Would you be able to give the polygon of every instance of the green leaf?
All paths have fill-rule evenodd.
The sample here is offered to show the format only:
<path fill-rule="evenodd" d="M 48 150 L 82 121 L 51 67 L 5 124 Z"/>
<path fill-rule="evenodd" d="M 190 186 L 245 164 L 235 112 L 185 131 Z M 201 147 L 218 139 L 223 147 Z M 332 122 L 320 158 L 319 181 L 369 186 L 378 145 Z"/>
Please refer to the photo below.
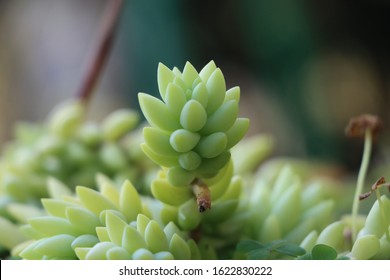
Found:
<path fill-rule="evenodd" d="M 84 208 L 78 207 L 68 207 L 66 210 L 66 214 L 69 221 L 73 226 L 85 233 L 91 234 L 95 234 L 95 229 L 96 227 L 101 225 L 99 218 L 92 212 Z"/>
<path fill-rule="evenodd" d="M 281 246 L 275 249 L 275 251 L 284 255 L 292 256 L 295 257 L 300 256 L 305 254 L 306 252 L 303 248 L 295 244 L 291 243 L 289 243 Z"/>
<path fill-rule="evenodd" d="M 138 214 L 142 213 L 142 204 L 141 199 L 136 189 L 130 181 L 127 180 L 123 183 L 122 188 L 120 194 L 120 208 L 122 212 L 126 217 L 128 221 L 132 221 L 136 220 Z"/>
<path fill-rule="evenodd" d="M 188 87 L 191 87 L 194 81 L 199 77 L 198 73 L 192 64 L 188 62 L 186 62 L 186 63 L 183 70 L 182 75 L 183 80 L 185 81 Z"/>
<path fill-rule="evenodd" d="M 274 250 L 288 243 L 287 242 L 286 240 L 275 240 L 265 244 L 265 247 L 271 250 Z"/>
<path fill-rule="evenodd" d="M 86 208 L 97 215 L 98 215 L 103 211 L 107 209 L 116 209 L 116 206 L 110 201 L 101 194 L 101 193 L 89 188 L 80 186 L 76 186 L 76 192 L 81 202 L 85 207 Z"/>
<path fill-rule="evenodd" d="M 66 234 L 60 234 L 45 239 L 41 239 L 41 241 L 35 247 L 35 251 L 43 255 L 57 257 L 63 257 L 67 259 L 75 259 L 75 254 L 71 245 L 75 238 L 74 236 Z"/>
<path fill-rule="evenodd" d="M 247 253 L 253 250 L 264 248 L 264 245 L 256 241 L 252 240 L 241 240 L 237 245 L 236 249 L 237 249 L 238 252 L 243 253 Z"/>
<path fill-rule="evenodd" d="M 250 251 L 247 255 L 247 259 L 250 260 L 260 260 L 269 259 L 271 253 L 268 249 L 264 248 L 259 249 Z"/>
<path fill-rule="evenodd" d="M 171 83 L 175 77 L 174 73 L 166 66 L 164 64 L 160 63 L 159 62 L 157 74 L 158 86 L 160 94 L 163 99 L 165 99 L 166 93 L 167 88 L 169 83 Z"/>
<path fill-rule="evenodd" d="M 169 243 L 169 250 L 172 254 L 176 260 L 187 260 L 191 258 L 191 252 L 189 247 L 185 241 L 178 235 L 176 234 L 175 233 Z"/>
<path fill-rule="evenodd" d="M 300 260 L 312 260 L 312 255 L 311 253 L 307 253 L 303 255 L 298 257 L 297 259 Z"/>
<path fill-rule="evenodd" d="M 337 257 L 337 253 L 335 249 L 327 245 L 322 244 L 318 244 L 314 246 L 311 253 L 312 253 L 312 259 L 315 260 L 335 260 Z"/>
<path fill-rule="evenodd" d="M 350 258 L 346 256 L 341 256 L 336 259 L 338 260 L 350 260 Z"/>
<path fill-rule="evenodd" d="M 139 99 L 139 103 L 142 111 L 145 117 L 151 126 L 159 128 L 165 131 L 169 131 L 171 132 L 181 127 L 178 120 L 175 116 L 170 110 L 164 102 L 157 98 L 147 94 L 143 93 L 138 94 Z"/>
<path fill-rule="evenodd" d="M 146 248 L 146 243 L 143 237 L 137 230 L 137 229 L 131 226 L 126 226 L 122 237 L 122 247 L 126 249 L 130 254 L 132 254 L 137 250 L 141 248 Z"/>

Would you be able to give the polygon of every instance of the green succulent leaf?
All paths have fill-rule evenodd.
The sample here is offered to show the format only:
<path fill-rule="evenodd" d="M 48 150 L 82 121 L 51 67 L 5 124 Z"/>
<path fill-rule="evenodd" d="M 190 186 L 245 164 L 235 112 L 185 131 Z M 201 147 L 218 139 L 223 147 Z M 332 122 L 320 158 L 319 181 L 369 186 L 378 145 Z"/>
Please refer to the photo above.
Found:
<path fill-rule="evenodd" d="M 159 91 L 162 98 L 165 100 L 166 93 L 168 85 L 174 81 L 175 75 L 170 69 L 163 64 L 161 63 L 159 63 L 157 72 L 158 86 Z"/>
<path fill-rule="evenodd" d="M 137 250 L 141 248 L 145 248 L 148 246 L 147 245 L 143 237 L 134 227 L 130 226 L 126 226 L 123 234 L 122 245 L 130 254 L 132 254 Z"/>
<path fill-rule="evenodd" d="M 120 109 L 113 112 L 106 117 L 105 118 L 102 123 L 102 129 L 104 136 L 107 140 L 113 141 L 117 140 L 123 136 L 130 131 L 138 124 L 139 118 L 138 114 L 134 111 L 127 109 Z"/>
<path fill-rule="evenodd" d="M 68 207 L 66 210 L 66 215 L 70 223 L 77 228 L 83 231 L 84 233 L 91 234 L 95 233 L 95 229 L 96 227 L 101 225 L 99 218 L 92 212 L 84 208 L 78 207 Z"/>
<path fill-rule="evenodd" d="M 108 260 L 122 260 L 131 259 L 131 256 L 128 251 L 121 247 L 115 247 L 108 249 L 106 253 L 106 256 Z"/>
<path fill-rule="evenodd" d="M 143 113 L 145 117 L 148 121 L 153 127 L 157 127 L 165 131 L 173 131 L 180 128 L 180 125 L 178 120 L 175 116 L 169 109 L 166 104 L 165 104 L 159 99 L 147 94 L 143 93 L 139 93 L 139 102 Z"/>
<path fill-rule="evenodd" d="M 182 75 L 183 80 L 185 81 L 188 87 L 191 87 L 194 81 L 199 77 L 198 73 L 191 63 L 187 62 L 186 63 L 183 70 Z"/>
<path fill-rule="evenodd" d="M 102 195 L 102 194 L 96 191 L 86 187 L 79 186 L 77 187 L 76 188 L 76 192 L 81 201 L 85 207 L 97 215 L 99 215 L 103 210 L 110 209 L 116 209 L 116 206 Z"/>
<path fill-rule="evenodd" d="M 122 186 L 120 194 L 120 207 L 121 211 L 126 217 L 128 221 L 133 221 L 137 219 L 138 214 L 142 213 L 142 208 L 143 208 L 141 199 L 137 190 L 130 181 L 126 180 Z"/>
<path fill-rule="evenodd" d="M 312 255 L 312 259 L 315 260 L 335 260 L 337 257 L 337 253 L 335 249 L 331 247 L 324 244 L 318 244 L 314 246 L 311 253 Z"/>
<path fill-rule="evenodd" d="M 35 251 L 42 255 L 58 257 L 74 258 L 76 257 L 73 249 L 71 245 L 75 239 L 75 237 L 71 235 L 63 234 L 58 234 L 60 235 L 53 236 L 46 239 L 45 239 L 41 242 L 35 246 Z"/>
<path fill-rule="evenodd" d="M 187 260 L 191 259 L 191 253 L 190 249 L 187 244 L 179 235 L 175 234 L 174 234 L 171 239 L 169 245 L 169 249 L 172 254 L 176 260 Z"/>
<path fill-rule="evenodd" d="M 221 70 L 218 68 L 213 71 L 213 72 L 208 79 L 206 84 L 207 90 L 209 94 L 208 99 L 208 105 L 206 111 L 207 109 L 208 114 L 212 114 L 213 113 L 220 107 L 224 100 L 226 93 L 226 86 L 224 77 Z"/>
<path fill-rule="evenodd" d="M 183 89 L 179 86 L 171 82 L 168 86 L 166 93 L 166 97 L 165 98 L 166 104 L 169 108 L 169 110 L 176 116 L 174 117 L 179 117 L 182 110 L 187 101 L 186 95 Z"/>
<path fill-rule="evenodd" d="M 213 72 L 217 69 L 216 65 L 214 61 L 210 61 L 207 65 L 203 67 L 203 68 L 199 73 L 199 77 L 204 81 L 202 82 L 206 83 Z"/>

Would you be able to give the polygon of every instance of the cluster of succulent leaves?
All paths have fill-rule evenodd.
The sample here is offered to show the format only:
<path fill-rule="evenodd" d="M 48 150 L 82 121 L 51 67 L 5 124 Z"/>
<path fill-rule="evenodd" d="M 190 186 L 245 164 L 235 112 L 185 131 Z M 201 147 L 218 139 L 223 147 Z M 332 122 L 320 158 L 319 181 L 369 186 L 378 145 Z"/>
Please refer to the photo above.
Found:
<path fill-rule="evenodd" d="M 114 183 L 100 174 L 97 178 L 98 190 L 79 186 L 76 190 L 76 196 L 63 196 L 59 198 L 49 198 L 41 200 L 48 215 L 32 218 L 27 225 L 23 226 L 22 230 L 35 239 L 21 244 L 13 250 L 24 259 L 140 259 L 197 259 L 204 258 L 198 245 L 183 232 L 172 222 L 162 225 L 158 211 L 152 208 L 159 208 L 156 201 L 151 203 L 148 199 L 144 201 L 130 181 L 125 181 L 119 188 Z"/>
<path fill-rule="evenodd" d="M 312 249 L 316 244 L 322 244 L 330 246 L 335 249 L 338 255 L 348 257 L 355 259 L 390 259 L 390 240 L 389 236 L 390 228 L 390 219 L 388 218 L 390 213 L 390 200 L 383 194 L 373 205 L 367 215 L 360 217 L 359 226 L 359 232 L 355 240 L 352 240 L 351 231 L 351 219 L 349 215 L 343 217 L 339 220 L 333 222 L 326 226 L 321 232 L 313 231 L 301 242 L 301 246 L 308 250 Z M 383 208 L 380 206 L 381 203 Z"/>
<path fill-rule="evenodd" d="M 95 177 L 97 173 L 104 174 L 120 184 L 126 179 L 137 181 L 140 193 L 149 192 L 148 173 L 155 173 L 155 165 L 147 159 L 139 147 L 142 136 L 139 126 L 139 114 L 131 109 L 118 109 L 109 114 L 99 123 L 87 120 L 85 107 L 77 100 L 73 100 L 62 104 L 52 110 L 44 123 L 17 123 L 14 139 L 5 146 L 0 162 L 0 223 L 2 230 L 0 236 L 0 246 L 5 251 L 12 249 L 15 245 L 26 238 L 18 229 L 19 225 L 27 222 L 27 218 L 44 213 L 41 203 L 41 198 L 49 197 L 56 191 L 49 187 L 49 182 L 55 180 L 61 182 L 68 187 L 69 194 L 74 191 L 75 186 L 80 185 L 91 187 L 95 186 Z"/>
<path fill-rule="evenodd" d="M 167 168 L 167 179 L 174 186 L 187 186 L 196 178 L 200 179 L 213 177 L 227 164 L 230 158 L 230 149 L 243 138 L 249 126 L 249 120 L 245 118 L 238 118 L 240 87 L 234 87 L 226 91 L 226 84 L 221 70 L 211 61 L 199 72 L 187 61 L 182 73 L 175 67 L 172 71 L 160 63 L 158 69 L 158 79 L 159 93 L 163 100 L 144 93 L 139 93 L 139 100 L 142 111 L 151 126 L 144 129 L 145 143 L 141 146 L 145 153 L 158 164 Z"/>
<path fill-rule="evenodd" d="M 307 174 L 315 174 L 315 168 L 309 164 L 298 166 L 287 160 L 262 162 L 273 147 L 270 137 L 263 135 L 245 136 L 249 126 L 249 119 L 238 117 L 240 87 L 234 87 L 227 91 L 224 76 L 212 60 L 198 73 L 190 63 L 186 63 L 183 71 L 160 64 L 157 72 L 160 99 L 144 93 L 139 94 L 140 106 L 150 126 L 140 127 L 138 114 L 131 110 L 119 110 L 109 115 L 99 124 L 87 122 L 85 105 L 75 101 L 56 108 L 44 124 L 20 124 L 14 139 L 6 148 L 0 161 L 0 246 L 10 257 L 28 259 L 232 259 L 390 259 L 390 200 L 383 194 L 374 204 L 368 214 L 360 216 L 358 227 L 359 233 L 354 241 L 351 237 L 351 217 L 340 215 L 339 203 L 345 199 L 345 193 L 326 180 L 308 179 Z M 212 208 L 200 213 L 195 188 L 198 184 L 203 186 Z"/>

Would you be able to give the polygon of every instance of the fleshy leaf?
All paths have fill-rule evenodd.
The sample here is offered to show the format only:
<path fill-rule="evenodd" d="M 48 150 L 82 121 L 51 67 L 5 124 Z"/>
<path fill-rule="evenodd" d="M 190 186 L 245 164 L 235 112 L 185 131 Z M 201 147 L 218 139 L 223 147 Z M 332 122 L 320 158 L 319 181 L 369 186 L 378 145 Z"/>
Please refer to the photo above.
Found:
<path fill-rule="evenodd" d="M 187 260 L 191 259 L 191 252 L 187 244 L 179 235 L 175 234 L 174 234 L 169 244 L 169 250 L 173 255 L 176 261 L 177 260 Z"/>
<path fill-rule="evenodd" d="M 160 63 L 159 62 L 157 73 L 158 87 L 161 97 L 165 100 L 166 91 L 169 83 L 173 82 L 174 77 L 175 79 L 175 74 L 167 67 L 164 64 Z"/>
<path fill-rule="evenodd" d="M 129 220 L 127 221 L 132 221 L 136 220 L 138 214 L 142 213 L 142 203 L 139 195 L 137 190 L 135 188 L 130 182 L 131 181 L 125 181 L 125 182 L 122 186 L 120 197 L 120 206 L 122 213 L 127 216 L 125 217 Z"/>
<path fill-rule="evenodd" d="M 207 81 L 206 85 L 208 92 L 208 105 L 206 109 L 209 115 L 215 112 L 217 108 L 219 108 L 223 102 L 226 94 L 226 86 L 224 77 L 221 70 L 218 67 L 211 75 Z"/>
<path fill-rule="evenodd" d="M 75 238 L 74 236 L 65 234 L 60 234 L 45 239 L 40 242 L 35 246 L 35 250 L 41 254 L 47 256 L 62 257 L 66 257 L 66 259 L 74 259 L 76 256 L 73 249 L 71 245 Z"/>
<path fill-rule="evenodd" d="M 217 68 L 214 62 L 215 61 L 210 61 L 207 65 L 203 67 L 203 68 L 199 73 L 200 78 L 202 79 L 204 83 L 206 83 L 211 75 L 216 69 Z"/>
<path fill-rule="evenodd" d="M 131 226 L 126 226 L 123 235 L 122 242 L 122 246 L 131 254 L 132 254 L 137 250 L 141 248 L 145 248 L 148 246 L 147 245 L 140 233 L 133 227 Z"/>
<path fill-rule="evenodd" d="M 106 223 L 107 231 L 111 241 L 112 242 L 117 245 L 120 246 L 122 245 L 123 233 L 127 224 L 121 219 L 117 216 L 111 213 L 107 213 L 106 218 Z"/>
<path fill-rule="evenodd" d="M 194 81 L 199 77 L 198 73 L 191 63 L 187 62 L 186 63 L 183 70 L 182 75 L 183 80 L 185 81 L 188 87 L 191 87 Z"/>
<path fill-rule="evenodd" d="M 151 125 L 151 126 L 159 128 L 166 131 L 173 131 L 181 127 L 178 120 L 175 116 L 169 109 L 166 104 L 164 104 L 161 100 L 154 97 L 150 95 L 143 93 L 139 93 L 138 98 L 139 96 L 139 102 L 143 113 L 145 117 Z"/>
<path fill-rule="evenodd" d="M 155 197 L 162 202 L 170 205 L 177 206 L 178 206 L 189 200 L 189 199 L 193 197 L 193 195 L 189 189 L 187 188 L 179 187 L 175 187 L 170 184 L 165 180 L 155 180 L 152 184 L 151 190 L 154 197 Z"/>
<path fill-rule="evenodd" d="M 110 209 L 117 209 L 115 205 L 107 199 L 100 193 L 96 191 L 89 188 L 79 186 L 77 187 L 76 188 L 76 192 L 82 203 L 85 207 L 97 215 L 99 215 L 103 210 Z"/>
<path fill-rule="evenodd" d="M 95 234 L 95 229 L 96 227 L 101 225 L 99 218 L 92 212 L 86 209 L 78 207 L 68 207 L 66 210 L 66 215 L 70 223 L 77 228 L 85 233 L 91 234 Z"/>
<path fill-rule="evenodd" d="M 164 232 L 158 224 L 157 222 L 152 220 L 149 223 L 145 229 L 145 240 L 148 246 L 149 250 L 153 253 L 157 253 L 161 251 L 168 251 L 168 241 L 166 237 Z"/>

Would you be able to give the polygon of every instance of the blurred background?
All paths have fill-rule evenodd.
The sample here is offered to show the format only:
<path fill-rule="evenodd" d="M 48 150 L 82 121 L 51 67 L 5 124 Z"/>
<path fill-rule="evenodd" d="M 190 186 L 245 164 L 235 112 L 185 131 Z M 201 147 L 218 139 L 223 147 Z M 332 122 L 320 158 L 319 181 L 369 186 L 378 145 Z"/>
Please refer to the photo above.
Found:
<path fill-rule="evenodd" d="M 138 109 L 137 93 L 142 92 L 157 95 L 156 69 L 159 62 L 182 69 L 187 60 L 199 70 L 212 59 L 223 71 L 228 87 L 240 85 L 242 98 L 240 115 L 251 118 L 250 135 L 260 132 L 275 136 L 275 155 L 296 156 L 333 162 L 352 169 L 360 165 L 362 142 L 345 138 L 344 128 L 350 118 L 361 113 L 379 114 L 387 127 L 389 122 L 388 105 L 390 101 L 390 1 L 384 0 L 257 0 L 215 0 L 170 0 L 160 1 L 126 0 L 113 49 L 91 103 L 90 117 L 98 120 L 113 110 L 124 106 Z M 55 105 L 74 96 L 80 85 L 89 55 L 96 41 L 98 29 L 107 1 L 101 0 L 0 0 L 0 144 L 12 139 L 12 125 L 19 120 L 42 121 Z M 378 159 L 386 160 L 385 150 L 381 149 Z M 380 143 L 386 143 L 387 137 L 385 133 Z"/>

